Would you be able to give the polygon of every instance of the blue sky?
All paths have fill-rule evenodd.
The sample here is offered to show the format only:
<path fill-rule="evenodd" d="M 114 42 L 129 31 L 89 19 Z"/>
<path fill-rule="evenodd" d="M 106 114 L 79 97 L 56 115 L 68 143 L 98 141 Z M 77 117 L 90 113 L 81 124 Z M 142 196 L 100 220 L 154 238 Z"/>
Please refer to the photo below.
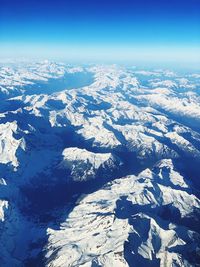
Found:
<path fill-rule="evenodd" d="M 120 0 L 92 0 L 56 0 L 52 1 L 48 0 L 0 0 L 0 57 L 6 56 L 15 57 L 27 57 L 45 57 L 88 60 L 141 60 L 158 61 L 167 60 L 196 62 L 200 60 L 200 0 L 140 0 L 136 1 Z"/>

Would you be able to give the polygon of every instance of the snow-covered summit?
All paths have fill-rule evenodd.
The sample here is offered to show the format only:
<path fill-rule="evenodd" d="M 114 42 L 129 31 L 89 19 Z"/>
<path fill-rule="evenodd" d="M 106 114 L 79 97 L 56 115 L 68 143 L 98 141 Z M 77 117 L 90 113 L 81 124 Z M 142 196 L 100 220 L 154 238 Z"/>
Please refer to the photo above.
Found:
<path fill-rule="evenodd" d="M 100 172 L 103 171 L 105 175 L 109 175 L 113 170 L 118 169 L 121 163 L 120 163 L 119 159 L 115 158 L 111 153 L 95 153 L 88 151 L 85 149 L 81 149 L 74 147 L 72 148 L 67 148 L 63 151 L 62 156 L 63 154 L 63 160 L 61 164 L 60 163 L 60 168 L 65 168 L 70 170 L 70 174 L 73 180 L 76 181 L 84 181 L 89 179 L 94 178 L 98 171 Z"/>

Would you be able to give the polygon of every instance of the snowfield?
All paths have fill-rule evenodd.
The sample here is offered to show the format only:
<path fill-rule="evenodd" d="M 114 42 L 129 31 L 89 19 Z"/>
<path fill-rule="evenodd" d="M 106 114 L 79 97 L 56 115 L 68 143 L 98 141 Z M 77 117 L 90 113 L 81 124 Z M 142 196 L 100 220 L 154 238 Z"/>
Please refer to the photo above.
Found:
<path fill-rule="evenodd" d="M 6 64 L 0 68 L 0 266 L 7 267 L 75 267 L 79 266 L 88 267 L 100 266 L 105 267 L 153 267 L 199 267 L 200 257 L 200 90 L 200 73 L 183 74 L 169 70 L 146 70 L 115 65 L 100 65 L 74 66 L 67 64 L 44 61 L 33 63 Z"/>

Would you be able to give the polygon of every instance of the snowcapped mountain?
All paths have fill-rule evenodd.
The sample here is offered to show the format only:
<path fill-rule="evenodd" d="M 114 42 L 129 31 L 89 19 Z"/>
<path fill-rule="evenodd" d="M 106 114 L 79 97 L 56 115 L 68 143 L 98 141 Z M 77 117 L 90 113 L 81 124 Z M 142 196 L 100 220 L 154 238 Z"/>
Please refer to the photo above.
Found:
<path fill-rule="evenodd" d="M 50 228 L 47 231 L 49 235 L 46 258 L 47 258 L 47 266 L 65 266 L 66 261 L 69 266 L 73 266 L 75 262 L 79 266 L 93 266 L 93 264 L 100 266 L 143 266 L 147 264 L 158 266 L 172 266 L 176 263 L 180 266 L 190 266 L 188 261 L 182 256 L 190 257 L 190 253 L 194 252 L 198 249 L 199 241 L 199 237 L 194 230 L 189 230 L 187 218 L 195 209 L 199 207 L 200 201 L 186 190 L 182 189 L 182 184 L 185 185 L 182 177 L 174 169 L 173 163 L 169 160 L 163 160 L 156 165 L 152 170 L 146 169 L 137 176 L 127 176 L 110 183 L 100 190 L 92 194 L 83 197 L 77 201 L 76 206 L 70 214 L 66 221 L 61 224 L 59 229 L 54 230 Z M 177 187 L 177 181 L 180 181 L 181 186 Z M 190 251 L 187 251 L 188 244 L 190 244 Z M 166 220 L 170 217 L 172 221 Z M 127 261 L 124 260 L 126 254 Z M 126 252 L 123 248 L 127 248 Z"/>
<path fill-rule="evenodd" d="M 60 168 L 66 169 L 70 171 L 70 177 L 75 181 L 86 181 L 90 179 L 94 179 L 97 175 L 99 176 L 103 175 L 106 176 L 110 176 L 114 170 L 120 168 L 120 161 L 113 157 L 111 153 L 94 153 L 90 152 L 85 149 L 73 148 L 67 148 L 63 151 L 62 156 L 63 154 L 63 160 L 60 165 Z"/>
<path fill-rule="evenodd" d="M 8 122 L 4 124 L 0 124 L 0 148 L 0 152 L 1 156 L 0 161 L 1 164 L 10 164 L 16 167 L 18 166 L 17 153 L 18 148 L 25 149 L 25 144 L 23 138 L 17 139 L 17 137 L 15 136 L 17 133 L 17 125 L 16 121 L 12 121 L 14 122 Z"/>
<path fill-rule="evenodd" d="M 114 65 L 105 66 L 101 65 L 77 66 L 45 61 L 37 63 L 10 64 L 0 67 L 0 245 L 0 266 L 11 267 L 39 267 L 43 266 L 60 267 L 77 266 L 92 267 L 97 266 L 108 267 L 129 266 L 133 267 L 154 266 L 172 267 L 199 266 L 200 258 L 200 184 L 199 179 L 200 167 L 200 129 L 199 125 L 200 111 L 200 75 L 196 73 L 181 74 L 168 70 L 145 70 Z"/>

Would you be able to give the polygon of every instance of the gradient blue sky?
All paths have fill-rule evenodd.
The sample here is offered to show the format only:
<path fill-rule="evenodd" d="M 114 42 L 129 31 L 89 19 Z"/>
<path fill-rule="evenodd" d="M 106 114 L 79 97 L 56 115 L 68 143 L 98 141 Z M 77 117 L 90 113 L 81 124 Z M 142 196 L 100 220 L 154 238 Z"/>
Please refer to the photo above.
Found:
<path fill-rule="evenodd" d="M 67 0 L 0 0 L 0 57 L 44 57 L 87 60 L 133 60 L 162 61 L 193 62 L 197 63 L 200 59 L 200 0 L 141 0 L 135 1 L 123 0 L 75 0 L 71 1 Z"/>

